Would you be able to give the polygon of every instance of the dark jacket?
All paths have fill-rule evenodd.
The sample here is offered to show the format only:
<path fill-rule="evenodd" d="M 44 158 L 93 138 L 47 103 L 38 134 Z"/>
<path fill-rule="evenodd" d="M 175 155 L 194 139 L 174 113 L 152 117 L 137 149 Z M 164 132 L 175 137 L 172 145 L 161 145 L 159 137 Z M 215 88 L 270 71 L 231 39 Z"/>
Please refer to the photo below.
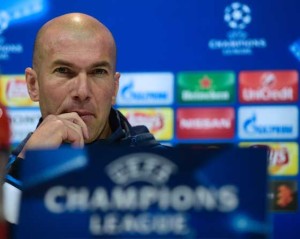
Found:
<path fill-rule="evenodd" d="M 120 146 L 137 147 L 164 148 L 161 144 L 155 140 L 154 136 L 150 133 L 146 126 L 131 126 L 124 115 L 122 115 L 118 110 L 112 109 L 109 116 L 109 123 L 112 130 L 112 133 L 109 138 L 98 141 L 94 143 L 112 146 Z M 20 166 L 23 160 L 17 157 L 30 137 L 31 137 L 32 133 L 29 133 L 25 139 L 21 142 L 17 148 L 13 150 L 10 156 L 9 161 L 7 166 L 8 174 L 6 177 L 6 181 L 14 185 L 15 186 L 20 187 L 21 185 L 18 174 Z M 37 126 L 37 127 L 41 124 L 42 120 L 41 118 Z"/>

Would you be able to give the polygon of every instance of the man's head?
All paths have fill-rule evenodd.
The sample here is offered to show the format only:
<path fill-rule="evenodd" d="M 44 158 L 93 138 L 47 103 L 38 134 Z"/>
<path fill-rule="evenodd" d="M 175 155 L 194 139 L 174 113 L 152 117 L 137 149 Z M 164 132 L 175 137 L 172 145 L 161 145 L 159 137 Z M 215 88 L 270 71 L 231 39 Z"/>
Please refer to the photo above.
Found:
<path fill-rule="evenodd" d="M 33 56 L 33 67 L 25 70 L 28 89 L 30 96 L 33 101 L 39 101 L 43 119 L 51 114 L 57 115 L 72 112 L 77 112 L 84 121 L 88 127 L 90 138 L 85 143 L 91 142 L 99 138 L 103 138 L 107 137 L 109 129 L 108 118 L 111 106 L 114 104 L 118 88 L 120 75 L 116 71 L 116 48 L 114 39 L 110 31 L 101 23 L 93 17 L 79 13 L 71 13 L 55 18 L 44 25 L 38 33 L 36 38 Z"/>

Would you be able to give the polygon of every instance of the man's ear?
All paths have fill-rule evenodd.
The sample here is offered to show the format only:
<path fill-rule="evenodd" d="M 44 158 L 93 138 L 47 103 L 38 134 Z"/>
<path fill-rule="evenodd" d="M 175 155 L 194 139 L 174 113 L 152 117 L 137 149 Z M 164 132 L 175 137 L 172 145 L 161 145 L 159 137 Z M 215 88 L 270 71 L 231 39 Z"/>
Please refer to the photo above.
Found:
<path fill-rule="evenodd" d="M 37 78 L 37 74 L 36 73 L 32 68 L 29 67 L 25 69 L 25 76 L 27 87 L 28 92 L 30 96 L 31 100 L 36 102 L 39 101 L 39 87 Z"/>
<path fill-rule="evenodd" d="M 112 104 L 114 105 L 116 103 L 116 99 L 118 92 L 119 88 L 119 84 L 120 74 L 119 72 L 116 72 L 114 76 L 114 83 L 115 85 L 114 94 L 112 98 Z"/>

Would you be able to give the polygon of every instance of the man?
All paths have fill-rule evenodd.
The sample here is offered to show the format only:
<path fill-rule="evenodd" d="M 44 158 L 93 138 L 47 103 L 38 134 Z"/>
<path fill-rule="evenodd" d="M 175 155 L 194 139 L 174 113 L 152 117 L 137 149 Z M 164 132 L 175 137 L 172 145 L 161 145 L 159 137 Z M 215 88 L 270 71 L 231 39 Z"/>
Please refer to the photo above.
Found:
<path fill-rule="evenodd" d="M 32 68 L 26 68 L 25 72 L 28 91 L 31 99 L 39 102 L 42 117 L 35 131 L 28 136 L 12 154 L 10 158 L 9 167 L 12 167 L 11 172 L 14 176 L 14 169 L 23 158 L 26 150 L 36 148 L 56 148 L 65 143 L 80 147 L 96 142 L 102 142 L 108 144 L 118 145 L 159 147 L 159 144 L 144 126 L 132 127 L 120 112 L 112 108 L 118 91 L 120 75 L 116 70 L 116 47 L 114 39 L 111 33 L 106 27 L 93 17 L 79 13 L 72 13 L 57 17 L 45 24 L 39 31 L 35 41 Z"/>

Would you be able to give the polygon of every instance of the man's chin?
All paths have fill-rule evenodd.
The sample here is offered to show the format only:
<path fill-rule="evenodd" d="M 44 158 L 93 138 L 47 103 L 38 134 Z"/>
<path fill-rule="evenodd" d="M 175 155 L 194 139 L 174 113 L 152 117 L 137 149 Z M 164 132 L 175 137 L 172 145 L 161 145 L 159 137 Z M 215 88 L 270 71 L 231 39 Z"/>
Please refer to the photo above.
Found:
<path fill-rule="evenodd" d="M 96 141 L 96 139 L 88 139 L 83 141 L 85 142 L 83 143 L 87 144 L 94 143 L 92 142 Z"/>

